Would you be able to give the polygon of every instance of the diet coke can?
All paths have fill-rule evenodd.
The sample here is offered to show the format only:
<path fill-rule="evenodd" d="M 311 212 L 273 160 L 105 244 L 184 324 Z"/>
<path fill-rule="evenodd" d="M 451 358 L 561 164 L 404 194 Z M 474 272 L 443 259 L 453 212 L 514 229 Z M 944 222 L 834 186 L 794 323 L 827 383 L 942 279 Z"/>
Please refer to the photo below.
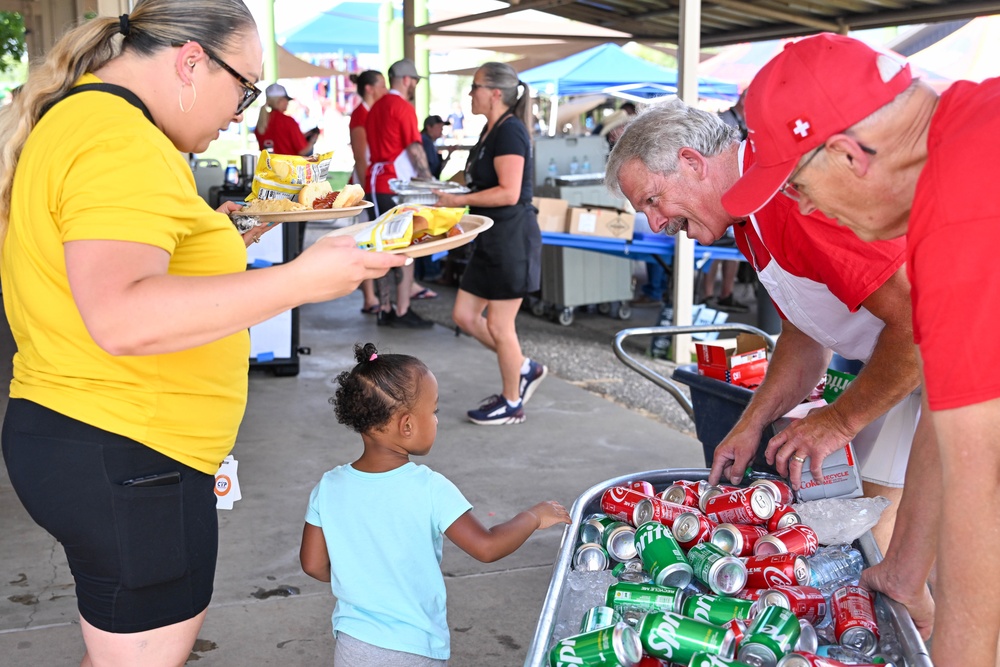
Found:
<path fill-rule="evenodd" d="M 792 488 L 785 482 L 780 480 L 766 479 L 758 479 L 751 482 L 749 486 L 751 488 L 759 486 L 768 490 L 771 494 L 776 504 L 790 505 L 794 501 Z"/>
<path fill-rule="evenodd" d="M 875 651 L 878 645 L 879 635 L 872 596 L 866 589 L 856 586 L 845 586 L 834 591 L 831 597 L 831 611 L 835 624 L 835 636 L 841 645 L 853 647 L 869 655 Z"/>
<path fill-rule="evenodd" d="M 639 501 L 649 496 L 620 485 L 606 490 L 601 499 L 601 508 L 605 514 L 618 520 L 628 522 L 632 521 L 634 508 Z"/>
<path fill-rule="evenodd" d="M 819 589 L 807 586 L 778 586 L 765 591 L 757 602 L 758 612 L 769 606 L 779 606 L 791 611 L 801 620 L 805 620 L 813 624 L 820 623 L 825 618 L 827 611 L 827 603 L 822 593 Z"/>
<path fill-rule="evenodd" d="M 775 532 L 791 525 L 801 523 L 801 517 L 790 505 L 778 504 L 775 508 L 775 512 L 768 521 L 767 526 L 768 532 Z"/>
<path fill-rule="evenodd" d="M 703 512 L 706 512 L 706 505 L 709 500 L 719 495 L 723 495 L 735 491 L 741 490 L 741 487 L 731 485 L 721 484 L 717 486 L 707 486 L 704 490 L 700 492 L 698 508 Z"/>
<path fill-rule="evenodd" d="M 803 524 L 794 524 L 762 537 L 758 540 L 754 548 L 754 555 L 763 556 L 781 553 L 793 553 L 804 556 L 812 556 L 818 548 L 818 537 L 813 529 Z"/>
<path fill-rule="evenodd" d="M 696 508 L 698 507 L 700 496 L 698 484 L 704 485 L 704 482 L 694 482 L 678 481 L 673 484 L 663 491 L 659 496 L 663 500 Z"/>
<path fill-rule="evenodd" d="M 671 530 L 683 550 L 687 551 L 697 544 L 708 541 L 717 525 L 699 512 L 684 512 L 675 519 Z"/>
<path fill-rule="evenodd" d="M 652 496 L 656 495 L 653 485 L 649 481 L 638 480 L 628 484 L 629 488 L 645 495 Z"/>
<path fill-rule="evenodd" d="M 747 524 L 739 524 L 723 523 L 716 526 L 711 535 L 711 542 L 717 546 L 735 556 L 743 557 L 752 555 L 755 543 L 761 537 L 767 534 L 767 530 L 762 526 Z"/>
<path fill-rule="evenodd" d="M 721 523 L 766 524 L 768 519 L 774 514 L 775 503 L 769 491 L 758 486 L 712 497 L 705 504 L 705 513 L 713 522 Z"/>
<path fill-rule="evenodd" d="M 682 514 L 690 512 L 691 508 L 683 505 L 662 500 L 657 497 L 645 497 L 637 502 L 633 512 L 633 524 L 637 527 L 649 521 L 655 521 L 671 528 L 675 520 Z"/>
<path fill-rule="evenodd" d="M 805 559 L 796 554 L 790 553 L 783 553 L 765 556 L 753 556 L 746 559 L 747 573 L 747 587 L 765 589 L 780 586 L 806 585 L 809 580 L 809 570 Z"/>

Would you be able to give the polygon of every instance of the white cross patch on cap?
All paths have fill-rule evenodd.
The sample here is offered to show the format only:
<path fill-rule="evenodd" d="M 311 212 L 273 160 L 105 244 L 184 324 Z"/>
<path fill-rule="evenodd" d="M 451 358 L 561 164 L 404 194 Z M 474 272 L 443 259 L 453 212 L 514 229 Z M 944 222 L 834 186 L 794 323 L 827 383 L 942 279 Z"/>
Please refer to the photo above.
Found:
<path fill-rule="evenodd" d="M 807 138 L 810 134 L 811 124 L 807 119 L 802 118 L 798 118 L 794 121 L 788 123 L 788 127 L 797 141 L 801 141 Z"/>

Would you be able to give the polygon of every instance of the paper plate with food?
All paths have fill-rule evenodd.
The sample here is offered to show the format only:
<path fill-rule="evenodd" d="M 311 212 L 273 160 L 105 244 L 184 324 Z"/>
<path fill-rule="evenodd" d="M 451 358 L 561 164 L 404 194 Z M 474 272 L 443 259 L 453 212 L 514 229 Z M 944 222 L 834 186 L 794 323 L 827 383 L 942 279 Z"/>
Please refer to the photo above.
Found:
<path fill-rule="evenodd" d="M 303 222 L 346 218 L 355 216 L 365 209 L 372 207 L 372 203 L 363 200 L 364 192 L 360 185 L 349 184 L 339 191 L 334 191 L 326 180 L 321 182 L 308 184 L 301 189 L 296 201 L 284 198 L 272 199 L 255 199 L 250 201 L 241 209 L 231 214 L 232 217 L 249 217 L 258 219 L 262 222 Z"/>
<path fill-rule="evenodd" d="M 402 254 L 416 258 L 441 252 L 467 244 L 479 234 L 493 226 L 493 220 L 484 216 L 467 214 L 468 208 L 456 208 L 410 205 L 400 205 L 388 211 L 376 220 L 347 227 L 330 232 L 326 236 L 352 236 L 358 247 L 364 250 Z"/>

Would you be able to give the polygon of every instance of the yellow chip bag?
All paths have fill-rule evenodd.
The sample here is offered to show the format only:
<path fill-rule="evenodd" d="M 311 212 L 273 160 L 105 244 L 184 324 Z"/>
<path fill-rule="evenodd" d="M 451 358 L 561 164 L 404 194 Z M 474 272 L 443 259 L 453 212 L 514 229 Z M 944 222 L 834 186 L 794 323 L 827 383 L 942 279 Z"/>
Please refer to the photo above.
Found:
<path fill-rule="evenodd" d="M 414 212 L 414 216 L 418 218 L 424 218 L 427 222 L 427 233 L 433 236 L 438 236 L 446 233 L 455 226 L 468 211 L 468 207 L 459 208 L 455 207 L 438 207 L 420 206 L 415 208 Z"/>
<path fill-rule="evenodd" d="M 251 192 L 246 201 L 257 199 L 291 199 L 307 184 L 326 180 L 333 151 L 308 157 L 276 154 L 272 154 L 265 149 L 261 151 L 257 164 L 251 188 Z"/>
<path fill-rule="evenodd" d="M 397 206 L 383 214 L 375 220 L 366 224 L 353 234 L 357 247 L 364 250 L 383 251 L 406 247 L 410 245 L 413 233 L 413 206 Z"/>

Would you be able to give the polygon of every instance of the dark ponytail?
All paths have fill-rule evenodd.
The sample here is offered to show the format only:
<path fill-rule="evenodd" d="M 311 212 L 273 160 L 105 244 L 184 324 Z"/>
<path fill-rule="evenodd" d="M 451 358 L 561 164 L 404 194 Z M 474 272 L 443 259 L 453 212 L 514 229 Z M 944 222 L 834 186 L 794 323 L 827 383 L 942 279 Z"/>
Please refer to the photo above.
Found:
<path fill-rule="evenodd" d="M 361 434 L 374 430 L 381 430 L 399 410 L 411 408 L 416 401 L 419 376 L 428 370 L 424 363 L 409 355 L 392 354 L 380 355 L 372 343 L 354 346 L 354 354 L 357 364 L 352 370 L 343 372 L 337 376 L 338 388 L 332 400 L 338 421 Z"/>

